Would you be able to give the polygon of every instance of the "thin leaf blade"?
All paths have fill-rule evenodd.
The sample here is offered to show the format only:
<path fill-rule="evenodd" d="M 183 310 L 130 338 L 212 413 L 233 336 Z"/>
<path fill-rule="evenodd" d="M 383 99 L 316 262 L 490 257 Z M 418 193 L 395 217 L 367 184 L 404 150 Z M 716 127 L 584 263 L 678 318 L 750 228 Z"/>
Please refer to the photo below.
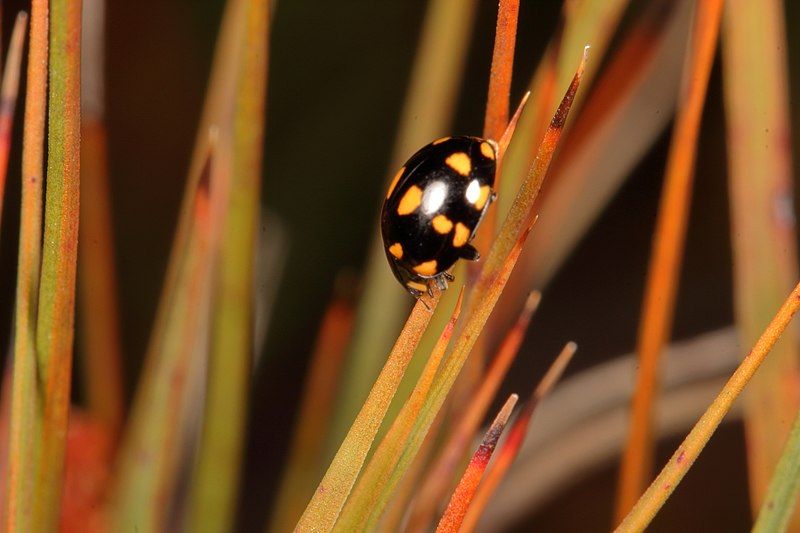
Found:
<path fill-rule="evenodd" d="M 736 0 L 728 0 L 723 27 L 723 77 L 728 144 L 731 238 L 734 263 L 734 304 L 736 324 L 742 341 L 746 346 L 752 344 L 769 320 L 770 314 L 798 276 L 796 234 L 793 210 L 792 156 L 787 137 L 791 134 L 784 12 L 783 2 L 771 0 L 754 5 Z M 769 481 L 791 427 L 790 423 L 800 403 L 800 347 L 796 332 L 790 331 L 781 338 L 745 396 L 745 429 L 751 506 L 754 514 L 763 502 Z M 800 522 L 795 521 L 794 528 L 800 528 Z"/>

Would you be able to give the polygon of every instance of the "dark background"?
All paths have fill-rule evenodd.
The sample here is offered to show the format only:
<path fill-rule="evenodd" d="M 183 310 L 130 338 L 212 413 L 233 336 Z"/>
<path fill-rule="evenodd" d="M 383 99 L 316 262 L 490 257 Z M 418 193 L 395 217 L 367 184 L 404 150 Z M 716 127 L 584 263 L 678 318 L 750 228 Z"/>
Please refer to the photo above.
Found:
<path fill-rule="evenodd" d="M 248 531 L 261 531 L 280 472 L 314 332 L 339 271 L 361 272 L 386 177 L 388 160 L 426 3 L 419 0 L 352 0 L 348 1 L 280 0 L 273 21 L 265 152 L 264 204 L 284 222 L 290 241 L 289 255 L 263 360 L 254 381 L 240 525 Z M 222 4 L 221 0 L 143 0 L 108 2 L 107 121 L 128 392 L 132 394 L 157 303 L 202 102 Z M 576 340 L 581 348 L 571 372 L 633 349 L 651 237 L 669 139 L 668 130 L 650 151 L 547 290 L 545 300 L 505 390 L 528 393 L 534 376 L 567 338 Z M 713 72 L 703 124 L 692 213 L 673 338 L 685 338 L 732 322 L 731 275 L 720 65 Z M 714 524 L 728 531 L 749 529 L 741 428 L 731 424 L 720 431 L 654 525 L 682 523 L 689 530 L 707 530 L 694 513 L 728 517 Z M 522 527 L 546 530 L 604 530 L 610 526 L 615 464 L 571 490 Z M 453 134 L 478 134 L 481 130 L 497 3 L 480 2 Z M 517 101 L 557 23 L 560 0 L 522 1 L 513 101 Z M 8 339 L 13 296 L 19 187 L 19 142 L 14 141 L 0 244 L 0 339 Z M 797 130 L 800 61 L 800 6 L 788 1 L 794 123 Z M 28 3 L 3 1 L 3 43 L 7 41 L 14 12 Z M 677 443 L 672 439 L 660 447 L 664 460 Z M 698 508 L 699 493 L 711 508 Z"/>

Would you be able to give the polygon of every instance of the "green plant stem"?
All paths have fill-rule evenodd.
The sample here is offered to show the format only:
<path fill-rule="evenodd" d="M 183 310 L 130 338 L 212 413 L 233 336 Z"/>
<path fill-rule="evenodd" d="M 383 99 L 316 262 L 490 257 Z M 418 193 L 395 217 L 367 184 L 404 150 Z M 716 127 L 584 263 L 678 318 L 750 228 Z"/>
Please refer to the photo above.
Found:
<path fill-rule="evenodd" d="M 329 305 L 321 322 L 314 349 L 311 356 L 302 400 L 296 416 L 296 425 L 278 494 L 272 505 L 273 512 L 267 528 L 267 532 L 280 533 L 292 527 L 301 515 L 310 496 L 323 472 L 317 467 L 324 449 L 325 436 L 337 388 L 341 381 L 342 364 L 347 343 L 350 339 L 354 315 L 351 301 L 337 296 Z"/>
<path fill-rule="evenodd" d="M 187 436 L 192 407 L 190 391 L 196 387 L 198 370 L 204 366 L 203 350 L 198 348 L 198 339 L 203 337 L 208 313 L 211 271 L 213 262 L 212 222 L 208 207 L 215 199 L 208 194 L 214 189 L 211 171 L 215 155 L 211 153 L 201 185 L 195 188 L 193 221 L 177 275 L 173 297 L 164 320 L 164 334 L 147 359 L 119 456 L 111 499 L 111 522 L 113 531 L 162 531 L 167 528 L 170 506 L 188 445 Z"/>
<path fill-rule="evenodd" d="M 786 141 L 791 131 L 784 4 L 781 0 L 763 0 L 757 3 L 738 0 L 728 0 L 723 23 L 723 81 L 728 149 L 728 178 L 734 282 L 733 290 L 736 325 L 743 344 L 750 345 L 757 339 L 770 317 L 798 276 L 797 232 L 793 214 L 794 204 L 791 145 Z M 800 405 L 800 347 L 797 331 L 789 331 L 780 340 L 743 398 L 749 491 L 752 511 L 757 512 L 763 501 L 770 477 L 781 455 L 782 446 L 791 429 L 790 423 Z M 800 530 L 800 516 L 790 529 Z"/>
<path fill-rule="evenodd" d="M 41 394 L 43 415 L 38 470 L 35 481 L 34 531 L 52 531 L 57 529 L 63 483 L 64 461 L 69 408 L 73 348 L 80 184 L 80 65 L 82 0 L 51 0 L 50 55 L 48 117 L 48 155 L 43 247 L 37 322 L 36 344 L 38 377 L 43 383 Z"/>
<path fill-rule="evenodd" d="M 147 531 L 160 531 L 166 529 L 167 511 L 173 500 L 180 467 L 188 460 L 190 448 L 185 441 L 203 388 L 196 383 L 205 369 L 208 346 L 208 328 L 212 271 L 219 237 L 219 220 L 223 212 L 222 203 L 230 181 L 232 104 L 235 100 L 240 72 L 247 10 L 246 0 L 229 0 L 226 4 L 215 49 L 212 68 L 175 236 L 154 326 L 145 357 L 145 362 L 119 455 L 111 495 L 111 522 L 116 530 L 127 531 L 137 527 Z M 210 204 L 209 213 L 203 214 L 202 204 Z"/>
<path fill-rule="evenodd" d="M 792 514 L 796 512 L 798 500 L 800 493 L 800 411 L 798 411 L 793 428 L 787 441 L 768 488 L 764 501 L 753 529 L 753 533 L 763 533 L 781 531 L 787 531 Z"/>
<path fill-rule="evenodd" d="M 238 90 L 234 106 L 232 168 L 229 197 L 222 229 L 217 278 L 213 295 L 210 354 L 204 418 L 199 455 L 190 491 L 189 531 L 227 532 L 233 525 L 245 428 L 245 420 L 252 360 L 253 310 L 253 273 L 261 194 L 262 158 L 269 27 L 269 0 L 250 0 L 248 4 L 245 27 L 243 54 L 238 81 Z"/>
<path fill-rule="evenodd" d="M 424 332 L 427 328 L 442 292 L 436 291 L 429 304 L 419 299 L 411 312 L 368 396 L 298 523 L 294 531 L 331 531 L 349 495 L 358 476 L 381 423 L 396 392 L 400 382 Z"/>
<path fill-rule="evenodd" d="M 196 190 L 206 170 L 209 154 L 212 150 L 212 136 L 208 133 L 228 126 L 231 119 L 231 103 L 236 95 L 239 63 L 235 59 L 240 57 L 243 41 L 240 37 L 245 18 L 246 0 L 228 0 L 225 5 L 216 45 L 200 123 L 198 128 L 183 196 L 177 229 L 173 241 L 154 326 L 149 340 L 145 364 L 149 364 L 164 343 L 164 336 L 168 334 L 169 317 L 173 310 L 176 292 L 181 290 L 178 286 L 189 242 L 194 231 Z M 217 159 L 230 151 L 228 138 L 218 136 L 213 150 Z"/>
<path fill-rule="evenodd" d="M 386 477 L 392 470 L 402 452 L 404 443 L 413 426 L 442 361 L 454 331 L 461 308 L 463 293 L 463 286 L 450 320 L 441 333 L 436 345 L 429 356 L 415 388 L 392 423 L 390 429 L 382 439 L 351 493 L 333 531 L 342 532 L 365 529 L 365 522 L 371 513 L 375 502 L 381 499 L 388 499 L 389 495 L 379 493 Z"/>

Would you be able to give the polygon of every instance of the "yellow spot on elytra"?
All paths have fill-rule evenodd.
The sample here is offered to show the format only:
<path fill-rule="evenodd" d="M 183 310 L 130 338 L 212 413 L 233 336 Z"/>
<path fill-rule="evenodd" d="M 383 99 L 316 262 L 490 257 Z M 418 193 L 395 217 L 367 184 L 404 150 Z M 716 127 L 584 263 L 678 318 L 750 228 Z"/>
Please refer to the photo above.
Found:
<path fill-rule="evenodd" d="M 447 136 L 449 137 L 443 137 L 436 140 L 431 144 L 434 145 L 434 146 L 444 142 L 450 139 L 451 137 Z"/>
<path fill-rule="evenodd" d="M 395 243 L 388 248 L 389 251 L 395 258 L 400 259 L 403 257 L 403 249 L 401 244 L 399 243 Z"/>
<path fill-rule="evenodd" d="M 463 224 L 459 222 L 455 227 L 455 234 L 453 238 L 453 247 L 460 247 L 467 243 L 470 235 L 470 231 L 468 227 Z"/>
<path fill-rule="evenodd" d="M 481 153 L 487 158 L 493 160 L 495 159 L 495 154 L 494 150 L 491 145 L 487 142 L 482 142 L 480 146 Z"/>
<path fill-rule="evenodd" d="M 410 288 L 416 290 L 423 291 L 427 290 L 427 285 L 418 282 L 412 281 L 408 281 L 406 285 Z"/>
<path fill-rule="evenodd" d="M 431 261 L 424 262 L 412 268 L 417 273 L 424 276 L 434 276 L 437 272 L 437 260 L 429 260 Z"/>
<path fill-rule="evenodd" d="M 436 231 L 441 234 L 445 234 L 449 233 L 453 226 L 452 222 L 449 218 L 444 215 L 440 214 L 433 218 L 432 223 L 433 226 Z"/>
<path fill-rule="evenodd" d="M 386 197 L 389 198 L 393 192 L 399 180 L 403 174 L 405 170 L 405 167 L 401 167 L 397 173 L 392 180 L 388 190 L 387 195 Z"/>
<path fill-rule="evenodd" d="M 422 190 L 415 185 L 412 185 L 405 193 L 399 203 L 397 210 L 398 215 L 406 215 L 411 213 L 417 209 L 421 203 L 422 194 Z"/>
<path fill-rule="evenodd" d="M 483 185 L 480 189 L 480 193 L 474 205 L 476 209 L 481 210 L 486 204 L 491 194 L 491 188 L 487 185 Z"/>
<path fill-rule="evenodd" d="M 471 161 L 469 156 L 463 152 L 456 152 L 448 157 L 445 161 L 446 164 L 462 176 L 468 176 L 471 170 Z"/>

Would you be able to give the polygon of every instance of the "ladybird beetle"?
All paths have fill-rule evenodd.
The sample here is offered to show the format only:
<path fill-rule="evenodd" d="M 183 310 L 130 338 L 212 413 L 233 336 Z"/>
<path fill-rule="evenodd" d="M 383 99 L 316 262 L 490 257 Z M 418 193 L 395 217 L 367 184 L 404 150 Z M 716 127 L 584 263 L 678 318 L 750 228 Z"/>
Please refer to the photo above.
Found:
<path fill-rule="evenodd" d="M 493 190 L 496 168 L 497 144 L 485 139 L 466 136 L 440 138 L 416 152 L 397 173 L 390 184 L 382 209 L 381 228 L 385 252 L 395 277 L 417 299 L 426 291 L 431 294 L 431 281 L 443 291 L 454 277 L 447 272 L 460 257 L 472 261 L 479 259 L 479 253 L 470 243 L 478 226 L 496 195 Z"/>

